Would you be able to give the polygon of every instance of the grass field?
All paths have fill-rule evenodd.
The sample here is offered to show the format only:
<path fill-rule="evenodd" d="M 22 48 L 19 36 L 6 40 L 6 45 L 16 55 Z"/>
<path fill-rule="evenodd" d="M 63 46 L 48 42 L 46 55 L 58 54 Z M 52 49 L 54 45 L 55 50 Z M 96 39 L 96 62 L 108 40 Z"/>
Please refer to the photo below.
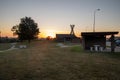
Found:
<path fill-rule="evenodd" d="M 25 44 L 29 46 L 25 49 L 18 49 L 4 52 L 0 53 L 0 80 L 120 80 L 120 53 L 95 53 L 87 52 L 83 51 L 81 47 L 79 46 L 77 46 L 62 48 L 56 46 L 57 43 L 45 41 L 35 41 L 29 44 L 25 43 Z"/>
<path fill-rule="evenodd" d="M 10 43 L 0 43 L 0 51 L 3 50 L 9 49 L 11 47 Z"/>

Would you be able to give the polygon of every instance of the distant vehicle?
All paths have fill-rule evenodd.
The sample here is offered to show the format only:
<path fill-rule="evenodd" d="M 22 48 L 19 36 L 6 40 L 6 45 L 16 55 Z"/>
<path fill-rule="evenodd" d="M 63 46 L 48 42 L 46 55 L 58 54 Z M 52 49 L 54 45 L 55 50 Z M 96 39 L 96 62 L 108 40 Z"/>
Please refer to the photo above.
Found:
<path fill-rule="evenodd" d="M 120 40 L 116 40 L 116 42 L 115 40 L 116 46 L 120 46 Z"/>

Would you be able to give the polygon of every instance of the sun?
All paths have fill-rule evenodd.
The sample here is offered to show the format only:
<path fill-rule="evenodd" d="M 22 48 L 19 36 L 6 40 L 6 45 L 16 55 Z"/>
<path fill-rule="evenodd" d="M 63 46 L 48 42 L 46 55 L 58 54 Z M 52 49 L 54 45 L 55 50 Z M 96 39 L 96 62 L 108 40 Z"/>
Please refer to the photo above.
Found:
<path fill-rule="evenodd" d="M 46 30 L 46 36 L 51 36 L 49 37 L 55 38 L 55 30 Z"/>
<path fill-rule="evenodd" d="M 51 36 L 53 39 L 55 36 L 55 34 L 53 33 L 49 33 L 48 36 Z"/>
<path fill-rule="evenodd" d="M 55 38 L 56 36 L 57 31 L 56 30 L 46 29 L 48 30 L 44 30 L 39 34 L 39 38 L 47 38 L 48 37 Z"/>

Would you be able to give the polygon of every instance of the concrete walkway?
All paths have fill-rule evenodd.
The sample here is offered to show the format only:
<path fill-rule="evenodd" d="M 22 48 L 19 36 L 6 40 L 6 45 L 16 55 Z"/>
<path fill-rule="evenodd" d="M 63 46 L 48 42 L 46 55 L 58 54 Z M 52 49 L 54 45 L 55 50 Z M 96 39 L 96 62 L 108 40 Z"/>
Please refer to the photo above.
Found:
<path fill-rule="evenodd" d="M 0 51 L 0 52 L 4 52 L 16 49 L 17 49 L 19 48 L 15 48 L 16 43 L 11 43 L 12 47 L 6 50 L 4 50 Z"/>
<path fill-rule="evenodd" d="M 68 47 L 79 46 L 81 45 L 64 45 L 63 43 L 59 43 L 55 46 L 58 46 L 62 48 Z"/>

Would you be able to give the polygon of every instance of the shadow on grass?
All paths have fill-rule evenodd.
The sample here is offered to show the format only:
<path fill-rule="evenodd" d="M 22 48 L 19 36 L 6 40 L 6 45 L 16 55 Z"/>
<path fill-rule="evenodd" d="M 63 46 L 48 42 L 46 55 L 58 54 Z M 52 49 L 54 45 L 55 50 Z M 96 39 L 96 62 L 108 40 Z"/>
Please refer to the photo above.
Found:
<path fill-rule="evenodd" d="M 102 53 L 106 56 L 112 57 L 110 58 L 115 58 L 120 59 L 120 52 L 113 52 L 115 53 L 108 52 L 104 52 Z"/>

